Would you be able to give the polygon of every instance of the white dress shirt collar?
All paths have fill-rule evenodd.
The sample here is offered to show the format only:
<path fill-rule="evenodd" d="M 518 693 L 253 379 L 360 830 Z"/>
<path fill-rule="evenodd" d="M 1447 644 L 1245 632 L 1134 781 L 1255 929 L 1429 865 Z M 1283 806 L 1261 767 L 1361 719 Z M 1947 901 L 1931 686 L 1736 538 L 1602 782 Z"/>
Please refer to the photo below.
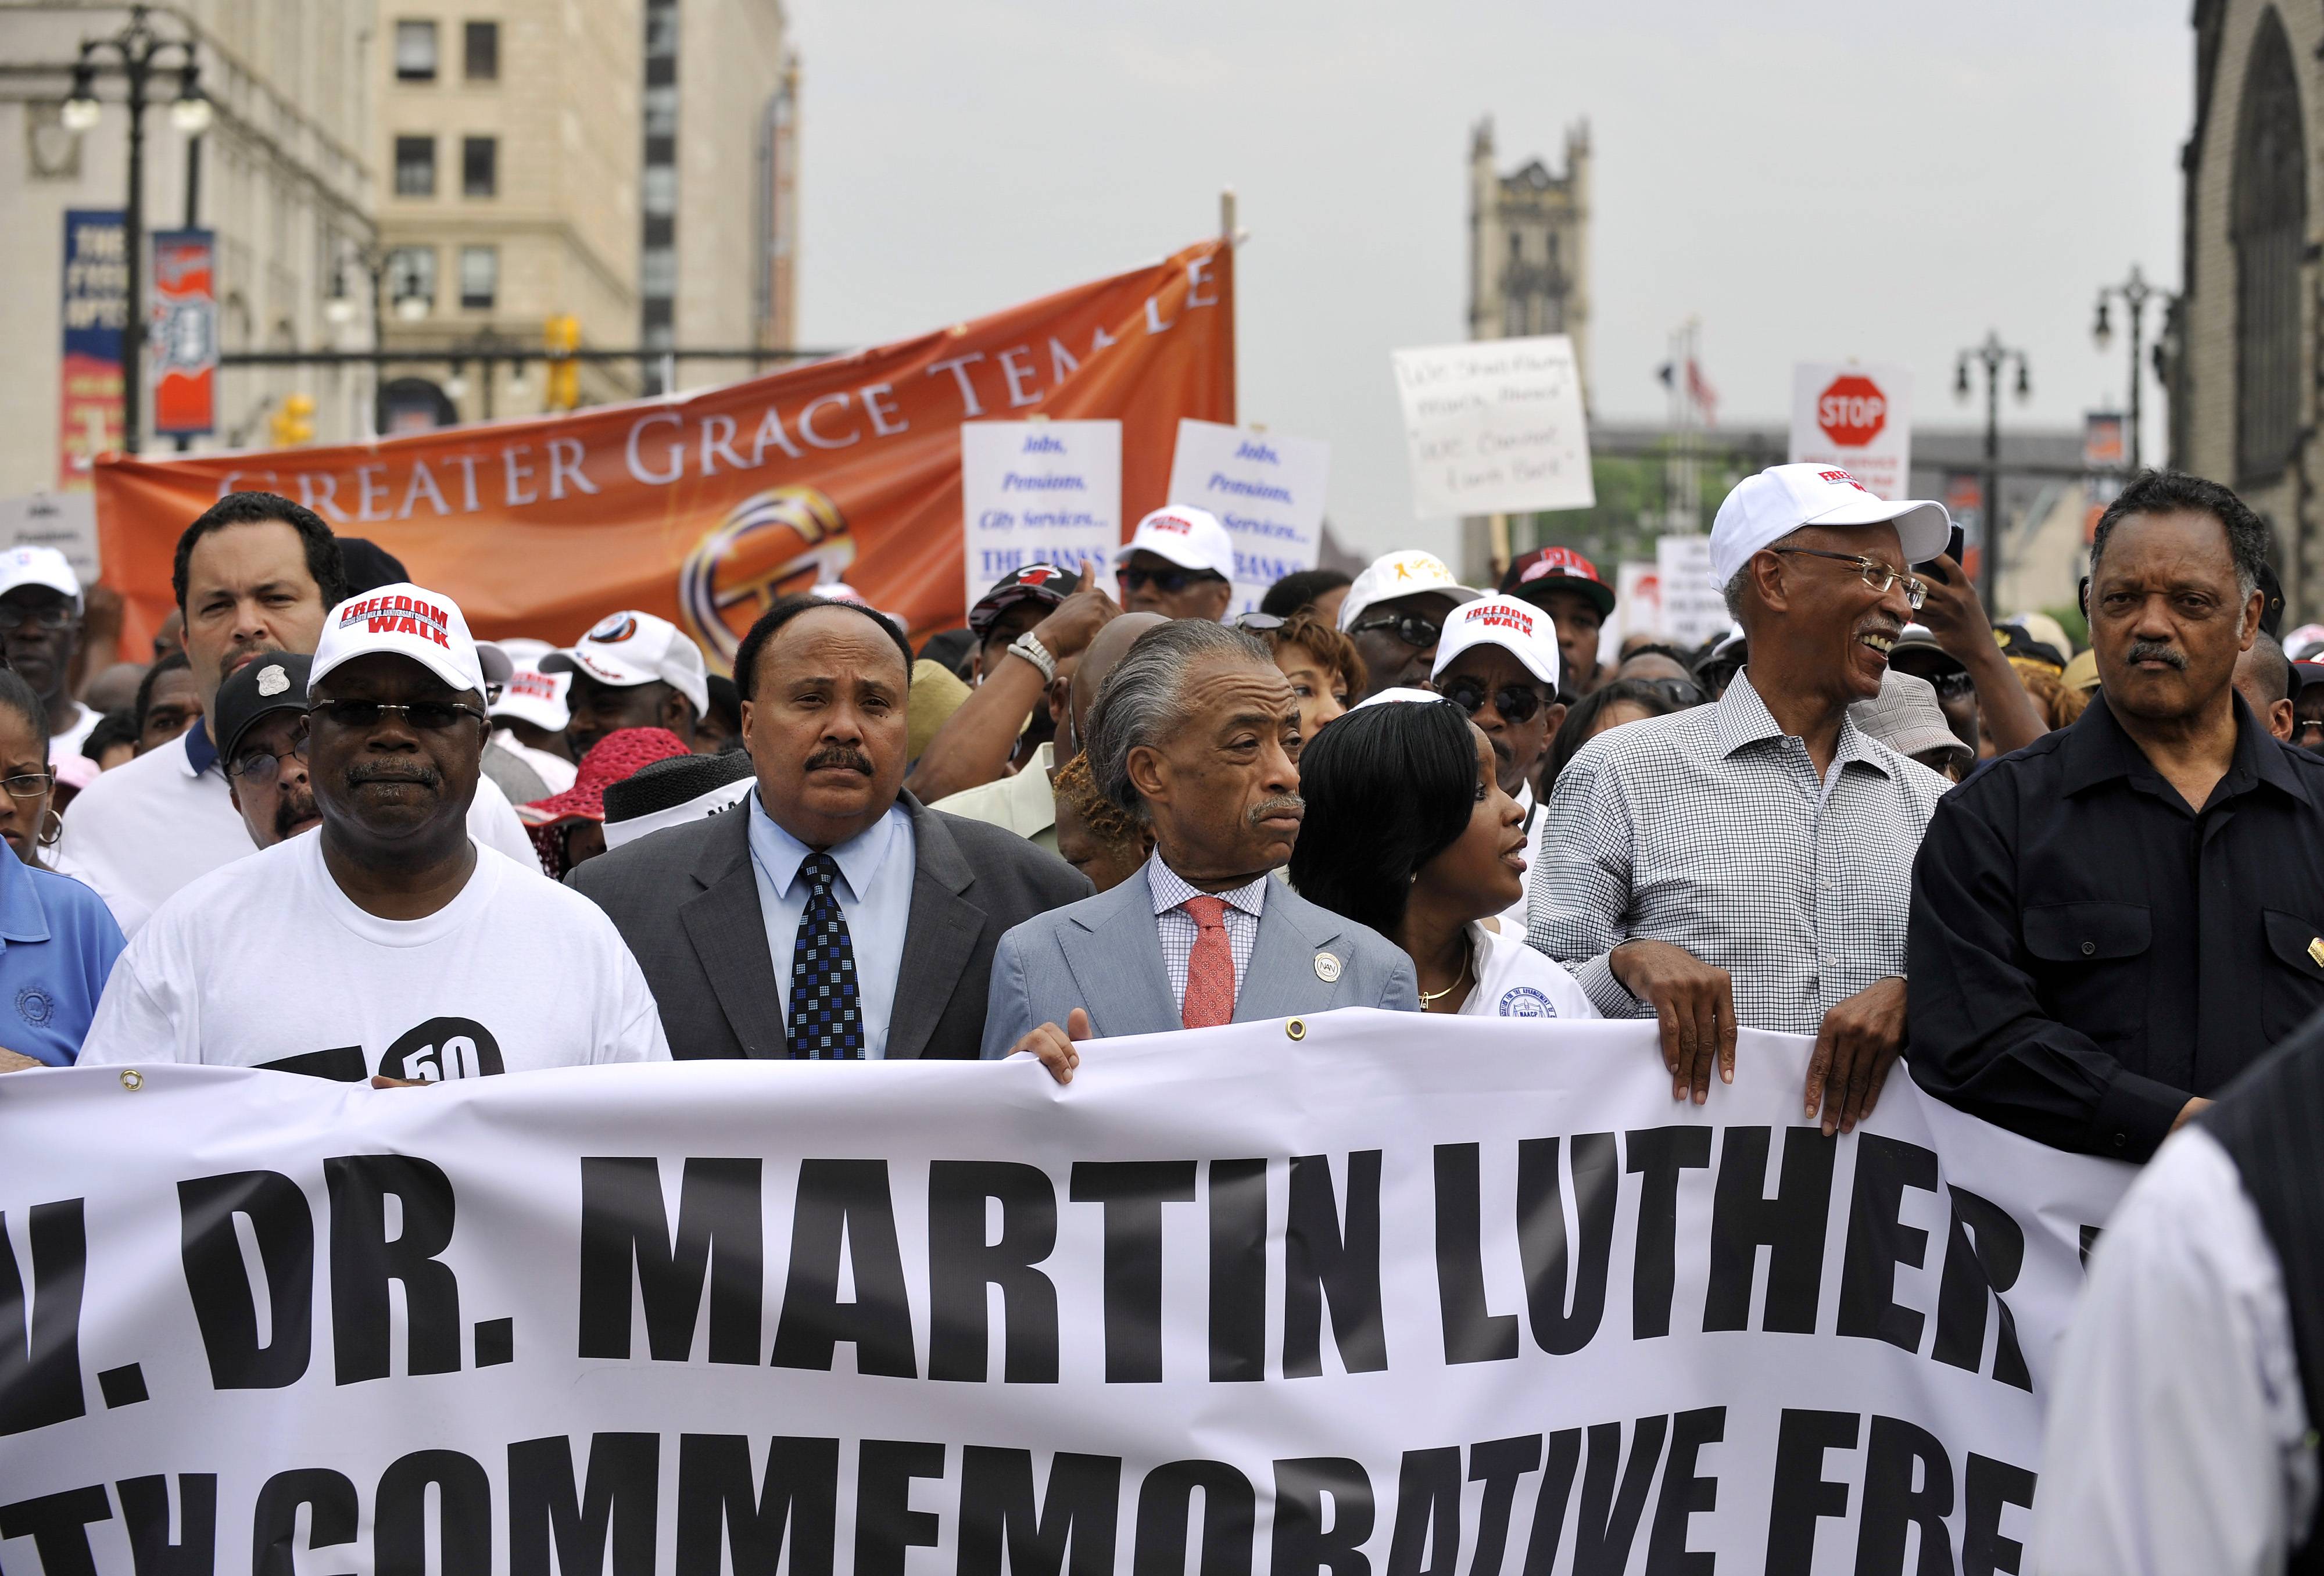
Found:
<path fill-rule="evenodd" d="M 756 789 L 749 795 L 749 839 L 753 858 L 759 862 L 778 896 L 788 899 L 800 867 L 813 851 L 768 816 Z M 860 901 L 866 897 L 894 842 L 899 805 L 852 838 L 827 850 L 838 866 L 851 899 Z"/>
<path fill-rule="evenodd" d="M 1268 880 L 1265 873 L 1241 888 L 1213 894 L 1204 894 L 1169 868 L 1158 850 L 1148 860 L 1146 870 L 1153 906 L 1152 912 L 1157 916 L 1179 908 L 1192 898 L 1208 895 L 1219 897 L 1227 906 L 1256 918 L 1261 916 Z"/>

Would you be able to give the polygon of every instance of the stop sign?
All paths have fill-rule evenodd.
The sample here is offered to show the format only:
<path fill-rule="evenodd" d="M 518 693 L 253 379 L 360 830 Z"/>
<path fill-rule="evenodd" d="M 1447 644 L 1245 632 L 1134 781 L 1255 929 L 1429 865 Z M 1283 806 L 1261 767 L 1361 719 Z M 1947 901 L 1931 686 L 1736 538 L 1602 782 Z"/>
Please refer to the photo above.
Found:
<path fill-rule="evenodd" d="M 1887 401 L 1880 388 L 1867 375 L 1849 373 L 1836 377 L 1817 398 L 1816 420 L 1829 440 L 1840 447 L 1864 447 L 1879 435 L 1885 424 Z"/>

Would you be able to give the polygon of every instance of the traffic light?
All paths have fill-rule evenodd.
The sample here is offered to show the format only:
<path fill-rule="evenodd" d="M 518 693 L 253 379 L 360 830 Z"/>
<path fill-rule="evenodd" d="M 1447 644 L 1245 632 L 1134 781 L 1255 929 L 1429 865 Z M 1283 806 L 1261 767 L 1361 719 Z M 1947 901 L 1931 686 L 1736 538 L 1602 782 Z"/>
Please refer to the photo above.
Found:
<path fill-rule="evenodd" d="M 566 358 L 580 346 L 580 327 L 576 317 L 567 312 L 549 316 L 544 326 L 544 343 L 551 356 L 547 370 L 545 402 L 549 410 L 575 410 L 579 404 L 578 364 Z"/>
<path fill-rule="evenodd" d="M 313 421 L 317 405 L 311 397 L 302 393 L 293 393 L 285 398 L 279 408 L 270 416 L 270 427 L 273 447 L 283 448 L 302 446 L 313 441 L 315 435 Z"/>

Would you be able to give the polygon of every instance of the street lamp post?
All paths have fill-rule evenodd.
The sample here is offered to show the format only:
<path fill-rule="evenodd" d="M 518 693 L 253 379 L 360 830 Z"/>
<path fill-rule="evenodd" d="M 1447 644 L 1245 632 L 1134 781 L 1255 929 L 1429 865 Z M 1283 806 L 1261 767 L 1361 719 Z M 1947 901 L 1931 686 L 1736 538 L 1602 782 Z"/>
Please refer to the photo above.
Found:
<path fill-rule="evenodd" d="M 2004 346 L 1996 331 L 1989 331 L 1982 344 L 1959 353 L 1955 386 L 1956 398 L 1966 400 L 1971 392 L 1970 368 L 1972 362 L 1983 364 L 1987 398 L 1982 498 L 1983 528 L 1981 594 L 1989 613 L 1996 609 L 2004 521 L 1999 491 L 1999 447 L 1998 429 L 2001 377 L 2006 364 L 2014 360 L 2015 366 L 2015 393 L 2021 401 L 2030 397 L 2030 379 L 2024 352 Z"/>
<path fill-rule="evenodd" d="M 2144 309 L 2149 299 L 2164 296 L 2166 292 L 2144 281 L 2141 270 L 2134 263 L 2127 279 L 2120 284 L 2099 289 L 2092 333 L 2095 345 L 2103 352 L 2113 337 L 2109 317 L 2110 297 L 2121 298 L 2129 325 L 2129 372 L 2127 401 L 2128 441 L 2127 449 L 2129 472 L 2135 475 L 2141 468 L 2141 407 L 2143 321 Z"/>
<path fill-rule="evenodd" d="M 180 91 L 172 106 L 172 124 L 191 138 L 208 129 L 213 107 L 198 85 L 198 64 L 193 38 L 164 38 L 148 23 L 148 6 L 133 5 L 130 23 L 108 38 L 83 40 L 74 69 L 72 91 L 61 112 L 64 124 L 75 132 L 91 130 L 101 119 L 101 107 L 93 89 L 101 55 L 115 55 L 127 84 L 128 138 L 128 189 L 124 217 L 127 311 L 122 333 L 124 452 L 134 456 L 139 447 L 143 398 L 142 351 L 147 326 L 143 308 L 141 282 L 143 233 L 143 113 L 149 101 L 148 88 L 163 56 L 176 53 Z"/>

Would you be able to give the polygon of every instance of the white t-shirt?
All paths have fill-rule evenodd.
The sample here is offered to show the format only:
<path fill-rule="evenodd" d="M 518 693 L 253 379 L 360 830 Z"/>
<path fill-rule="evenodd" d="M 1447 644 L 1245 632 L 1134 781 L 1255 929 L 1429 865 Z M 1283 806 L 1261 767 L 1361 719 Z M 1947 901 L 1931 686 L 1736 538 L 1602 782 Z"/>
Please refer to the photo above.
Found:
<path fill-rule="evenodd" d="M 658 1009 L 640 968 L 605 914 L 588 899 L 484 847 L 462 892 L 437 914 L 414 921 L 383 920 L 355 906 L 327 871 L 319 833 L 310 833 L 236 861 L 191 883 L 160 908 L 116 963 L 82 1050 L 80 1065 L 177 1062 L 269 1067 L 353 1082 L 376 1074 L 428 1081 L 588 1064 L 670 1059 Z"/>
<path fill-rule="evenodd" d="M 77 719 L 65 730 L 52 733 L 50 739 L 49 758 L 52 761 L 62 758 L 79 755 L 84 742 L 103 714 L 76 701 Z"/>
<path fill-rule="evenodd" d="M 224 773 L 203 735 L 205 764 L 198 770 L 189 752 L 191 732 L 98 777 L 67 807 L 57 851 L 74 875 L 100 893 L 125 935 L 134 936 L 162 902 L 191 881 L 254 851 L 248 833 L 232 803 Z M 480 779 L 466 820 L 476 842 L 538 871 L 538 854 L 503 793 L 487 779 Z"/>
<path fill-rule="evenodd" d="M 1601 1016 L 1576 980 L 1561 966 L 1527 944 L 1523 931 L 1494 933 L 1473 922 L 1469 928 L 1476 959 L 1477 980 L 1458 1015 L 1544 1018 L 1596 1018 Z"/>

